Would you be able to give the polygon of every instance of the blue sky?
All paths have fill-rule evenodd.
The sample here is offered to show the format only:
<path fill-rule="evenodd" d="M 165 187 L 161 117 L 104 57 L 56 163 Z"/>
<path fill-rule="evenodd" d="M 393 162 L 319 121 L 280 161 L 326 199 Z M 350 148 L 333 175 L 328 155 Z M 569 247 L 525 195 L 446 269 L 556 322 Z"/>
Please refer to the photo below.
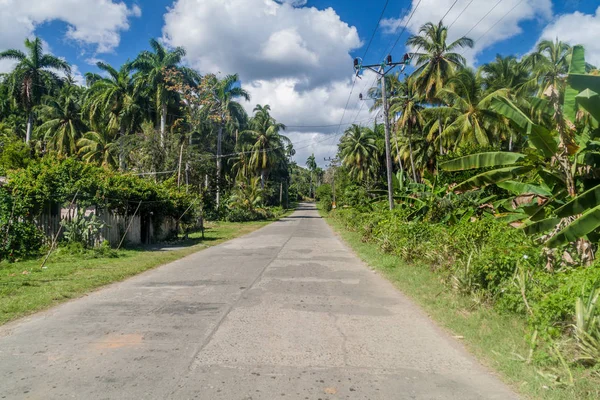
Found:
<path fill-rule="evenodd" d="M 117 65 L 148 48 L 148 38 L 153 37 L 161 37 L 164 23 L 164 15 L 169 7 L 173 4 L 173 0 L 154 0 L 143 4 L 139 1 L 124 1 L 130 6 L 137 4 L 142 10 L 141 17 L 131 18 L 129 30 L 122 32 L 120 45 L 111 53 L 94 55 L 94 46 L 86 46 L 64 39 L 68 24 L 62 21 L 56 20 L 39 25 L 35 32 L 48 42 L 53 52 L 78 65 L 81 71 L 86 72 L 96 70 L 85 61 L 95 57 Z M 356 27 L 364 45 L 351 52 L 352 56 L 362 56 L 384 6 L 386 0 L 358 1 L 332 0 L 309 0 L 304 7 L 314 7 L 318 9 L 333 8 L 345 23 Z M 482 63 L 493 59 L 497 53 L 504 54 L 523 54 L 529 51 L 536 43 L 545 25 L 542 21 L 524 21 L 521 25 L 524 32 L 518 37 L 500 42 L 486 49 L 477 60 Z M 559 15 L 577 11 L 592 15 L 598 7 L 598 3 L 592 0 L 568 0 L 566 1 L 554 1 L 554 12 Z M 376 34 L 367 56 L 367 62 L 378 62 L 378 57 L 384 53 L 390 42 L 396 35 L 385 33 L 380 28 Z M 384 18 L 396 18 L 410 10 L 411 2 L 390 0 L 384 14 Z M 398 46 L 394 55 L 400 57 L 405 46 Z M 411 32 L 406 32 L 402 37 L 407 38 Z M 490 5 L 494 4 L 494 0 L 489 0 Z M 460 1 L 455 8 L 460 9 Z M 404 44 L 401 38 L 400 45 Z"/>
<path fill-rule="evenodd" d="M 161 38 L 168 46 L 184 46 L 188 51 L 187 64 L 205 72 L 238 73 L 253 99 L 246 107 L 250 112 L 256 103 L 270 103 L 277 119 L 291 126 L 287 134 L 296 144 L 299 163 L 313 151 L 319 160 L 335 152 L 336 139 L 350 123 L 358 121 L 372 121 L 374 117 L 358 99 L 358 92 L 366 91 L 373 78 L 367 75 L 357 83 L 349 100 L 352 83 L 352 57 L 362 56 L 384 7 L 385 0 L 359 1 L 335 0 L 281 0 L 277 3 L 271 0 L 91 0 L 7 0 L 0 14 L 0 49 L 21 47 L 24 37 L 38 35 L 46 42 L 51 52 L 66 59 L 75 66 L 74 72 L 80 79 L 85 72 L 96 71 L 94 60 L 102 60 L 117 66 L 147 48 L 149 37 Z M 596 0 L 390 0 L 365 59 L 366 63 L 378 63 L 404 27 L 408 26 L 393 53 L 395 60 L 408 50 L 404 47 L 405 39 L 427 21 L 438 21 L 447 11 L 446 24 L 454 23 L 450 31 L 451 39 L 468 33 L 473 40 L 481 37 L 474 50 L 464 52 L 470 64 L 475 66 L 493 59 L 497 53 L 522 55 L 530 51 L 541 38 L 559 38 L 572 44 L 580 43 L 586 45 L 588 60 L 600 64 L 600 3 Z M 0 72 L 10 70 L 10 65 L 0 61 Z M 405 17 L 415 12 L 411 21 Z"/>

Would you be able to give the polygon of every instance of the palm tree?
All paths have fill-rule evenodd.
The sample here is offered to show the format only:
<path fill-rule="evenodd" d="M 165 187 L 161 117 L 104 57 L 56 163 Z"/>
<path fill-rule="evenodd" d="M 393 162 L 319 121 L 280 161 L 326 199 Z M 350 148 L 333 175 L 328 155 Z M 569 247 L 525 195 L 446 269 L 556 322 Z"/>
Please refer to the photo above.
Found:
<path fill-rule="evenodd" d="M 288 138 L 278 133 L 285 129 L 285 125 L 277 122 L 270 114 L 270 105 L 263 106 L 257 105 L 254 109 L 255 114 L 250 123 L 250 128 L 241 133 L 245 138 L 252 143 L 250 162 L 251 166 L 260 173 L 261 183 L 261 189 L 263 189 L 266 181 L 266 177 L 270 169 L 276 164 L 278 160 L 285 158 L 286 154 L 286 148 L 291 142 Z"/>
<path fill-rule="evenodd" d="M 364 180 L 369 178 L 378 165 L 377 158 L 378 148 L 376 142 L 376 135 L 374 131 L 368 128 L 353 124 L 344 133 L 340 141 L 339 147 L 343 165 L 347 168 L 351 176 L 357 179 Z"/>
<path fill-rule="evenodd" d="M 571 122 L 564 117 L 562 106 L 566 87 L 567 75 L 569 70 L 572 53 L 572 48 L 567 44 L 556 39 L 556 41 L 543 40 L 537 45 L 537 51 L 531 54 L 525 61 L 533 70 L 539 86 L 538 97 L 545 97 L 554 111 L 553 120 L 556 125 L 556 129 L 559 134 L 559 150 L 555 157 L 564 170 L 568 194 L 575 198 L 576 190 L 569 153 L 569 148 L 573 143 L 572 132 L 574 128 Z"/>
<path fill-rule="evenodd" d="M 83 160 L 89 163 L 97 163 L 104 167 L 110 168 L 116 166 L 117 162 L 117 154 L 118 146 L 109 130 L 105 129 L 97 131 L 91 131 L 86 133 L 77 141 L 77 145 L 79 148 L 78 154 L 81 154 Z"/>
<path fill-rule="evenodd" d="M 532 83 L 530 70 L 524 62 L 519 62 L 515 56 L 505 56 L 497 55 L 494 61 L 485 64 L 480 68 L 481 74 L 481 82 L 488 93 L 501 89 L 507 89 L 507 93 L 513 96 L 517 96 L 531 94 Z"/>
<path fill-rule="evenodd" d="M 157 112 L 160 114 L 160 124 L 161 146 L 164 147 L 164 143 L 166 131 L 167 111 L 168 104 L 173 98 L 174 92 L 167 90 L 167 80 L 165 74 L 168 69 L 177 69 L 190 71 L 179 66 L 186 53 L 184 48 L 177 47 L 169 52 L 160 42 L 153 38 L 149 42 L 154 52 L 146 51 L 142 51 L 132 63 L 132 67 L 140 72 L 137 77 L 139 85 L 149 88 L 155 97 L 155 104 Z"/>
<path fill-rule="evenodd" d="M 421 27 L 418 35 L 411 36 L 407 41 L 407 45 L 423 50 L 413 53 L 411 58 L 416 58 L 416 68 L 412 75 L 415 77 L 414 84 L 418 92 L 431 104 L 440 104 L 437 94 L 446 84 L 455 71 L 464 67 L 466 61 L 463 56 L 455 51 L 461 48 L 472 48 L 474 44 L 473 39 L 462 37 L 449 44 L 447 42 L 448 29 L 441 21 L 436 25 L 430 22 Z M 438 116 L 438 123 L 439 137 L 442 133 L 441 116 Z M 440 155 L 443 151 L 442 143 L 440 139 Z"/>
<path fill-rule="evenodd" d="M 125 63 L 118 71 L 111 66 L 99 61 L 96 66 L 107 74 L 106 78 L 101 76 L 96 77 L 90 74 L 86 75 L 88 82 L 93 82 L 90 88 L 88 97 L 85 106 L 85 112 L 96 127 L 106 123 L 109 130 L 119 133 L 121 138 L 139 128 L 143 115 L 139 90 L 131 73 L 132 69 L 131 63 Z M 121 170 L 125 168 L 123 152 L 121 150 L 119 157 Z"/>
<path fill-rule="evenodd" d="M 499 89 L 491 93 L 486 94 L 480 78 L 470 69 L 463 69 L 448 81 L 448 86 L 439 92 L 439 96 L 445 100 L 449 107 L 441 107 L 440 111 L 445 115 L 453 117 L 453 121 L 444 129 L 442 136 L 454 141 L 455 148 L 464 145 L 473 145 L 485 147 L 497 143 L 500 135 L 507 126 L 497 114 L 489 109 L 492 99 L 506 97 L 509 89 Z"/>
<path fill-rule="evenodd" d="M 412 148 L 412 137 L 415 130 L 423 127 L 425 123 L 422 112 L 424 108 L 422 104 L 423 100 L 417 93 L 414 82 L 415 78 L 411 76 L 407 78 L 401 88 L 401 95 L 391 102 L 390 114 L 398 116 L 396 127 L 396 132 L 403 132 L 408 143 L 411 166 L 414 181 L 417 182 L 417 177 Z"/>
<path fill-rule="evenodd" d="M 41 108 L 41 114 L 45 122 L 36 129 L 46 141 L 48 148 L 55 151 L 59 154 L 71 155 L 76 153 L 76 143 L 82 132 L 87 129 L 81 117 L 80 96 L 81 98 L 80 88 L 72 85 L 67 85 L 62 89 L 57 97 L 45 96 L 45 103 Z"/>
<path fill-rule="evenodd" d="M 504 95 L 516 104 L 520 105 L 525 109 L 531 108 L 526 99 L 534 94 L 537 87 L 536 79 L 531 70 L 525 62 L 519 62 L 515 56 L 510 56 L 504 57 L 498 54 L 495 60 L 480 67 L 480 80 L 487 94 L 501 90 L 505 91 Z M 513 150 L 514 136 L 513 129 L 508 129 L 509 140 L 508 147 L 509 152 Z M 509 122 L 505 120 L 505 126 Z"/>
<path fill-rule="evenodd" d="M 217 140 L 217 152 L 216 157 L 217 161 L 216 180 L 217 182 L 216 201 L 218 207 L 220 198 L 220 181 L 222 165 L 222 159 L 221 161 L 223 132 L 228 124 L 240 126 L 247 118 L 246 112 L 236 99 L 241 98 L 250 101 L 250 94 L 239 85 L 239 76 L 236 74 L 226 76 L 223 80 L 219 80 L 214 76 L 210 77 L 208 84 L 212 89 L 210 94 L 211 114 L 213 114 L 218 125 Z"/>
<path fill-rule="evenodd" d="M 315 157 L 313 152 L 313 154 L 307 158 L 306 165 L 308 168 L 310 172 L 310 187 L 312 194 L 313 198 L 315 193 L 313 182 L 313 174 L 316 170 L 317 169 L 317 165 Z"/>
<path fill-rule="evenodd" d="M 0 60 L 5 59 L 16 60 L 18 63 L 11 74 L 11 78 L 13 92 L 25 109 L 27 117 L 26 143 L 30 143 L 33 126 L 33 108 L 41 103 L 42 97 L 50 92 L 51 87 L 55 85 L 60 79 L 55 72 L 60 71 L 70 74 L 70 67 L 67 62 L 49 54 L 43 54 L 41 38 L 36 38 L 32 40 L 26 39 L 25 44 L 28 54 L 26 54 L 20 50 L 10 49 L 0 53 Z"/>
<path fill-rule="evenodd" d="M 535 52 L 528 56 L 524 61 L 526 65 L 532 68 L 535 78 L 539 85 L 538 98 L 550 90 L 560 94 L 564 93 L 566 82 L 566 76 L 568 73 L 572 48 L 567 44 L 556 39 L 556 41 L 544 40 L 539 43 Z"/>

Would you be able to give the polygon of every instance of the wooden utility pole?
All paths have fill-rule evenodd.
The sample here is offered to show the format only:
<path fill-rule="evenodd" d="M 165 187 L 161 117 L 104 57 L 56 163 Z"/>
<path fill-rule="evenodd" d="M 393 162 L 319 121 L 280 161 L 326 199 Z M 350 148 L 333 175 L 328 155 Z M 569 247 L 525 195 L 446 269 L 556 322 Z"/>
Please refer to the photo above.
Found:
<path fill-rule="evenodd" d="M 357 57 L 354 61 L 354 67 L 357 75 L 357 77 L 364 68 L 368 69 L 376 73 L 379 77 L 381 85 L 382 97 L 382 103 L 384 114 L 385 138 L 386 162 L 387 175 L 388 195 L 389 207 L 391 211 L 394 207 L 392 173 L 392 166 L 390 138 L 389 113 L 387 103 L 386 76 L 392 69 L 399 65 L 402 65 L 402 71 L 410 61 L 410 56 L 406 53 L 402 62 L 393 63 L 391 55 L 387 56 L 385 61 L 378 65 L 362 65 L 360 60 Z"/>

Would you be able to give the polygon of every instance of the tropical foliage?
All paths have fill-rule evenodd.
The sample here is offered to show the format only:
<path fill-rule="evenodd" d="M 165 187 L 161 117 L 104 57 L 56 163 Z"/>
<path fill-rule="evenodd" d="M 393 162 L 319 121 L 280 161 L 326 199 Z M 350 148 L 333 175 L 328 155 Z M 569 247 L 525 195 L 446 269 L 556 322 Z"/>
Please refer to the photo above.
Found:
<path fill-rule="evenodd" d="M 325 172 L 327 187 L 319 188 L 323 209 L 330 211 L 335 191 L 337 209 L 331 214 L 349 229 L 360 233 L 363 241 L 376 244 L 382 252 L 390 252 L 413 264 L 428 264 L 458 295 L 471 297 L 476 306 L 487 305 L 526 316 L 541 348 L 559 355 L 554 360 L 565 368 L 599 365 L 598 307 L 599 263 L 596 257 L 600 239 L 600 75 L 585 60 L 585 49 L 556 40 L 540 42 L 533 53 L 521 59 L 499 55 L 494 60 L 475 69 L 467 66 L 461 52 L 473 45 L 473 40 L 463 37 L 449 44 L 445 25 L 428 23 L 407 42 L 416 52 L 405 56 L 413 64 L 411 73 L 386 76 L 393 155 L 393 193 L 395 210 L 388 210 L 383 126 L 350 126 L 340 140 L 337 155 L 342 164 Z M 374 111 L 382 107 L 380 84 L 368 90 Z"/>

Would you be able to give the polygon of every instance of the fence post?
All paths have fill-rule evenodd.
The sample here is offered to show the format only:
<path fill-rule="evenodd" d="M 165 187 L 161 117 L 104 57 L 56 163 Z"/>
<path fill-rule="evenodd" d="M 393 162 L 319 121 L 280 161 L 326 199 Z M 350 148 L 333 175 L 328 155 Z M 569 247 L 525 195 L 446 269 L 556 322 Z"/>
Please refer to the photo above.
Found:
<path fill-rule="evenodd" d="M 117 248 L 117 250 L 119 250 L 125 238 L 138 211 L 142 203 L 142 201 L 141 199 L 132 217 L 131 218 L 129 223 Z"/>

